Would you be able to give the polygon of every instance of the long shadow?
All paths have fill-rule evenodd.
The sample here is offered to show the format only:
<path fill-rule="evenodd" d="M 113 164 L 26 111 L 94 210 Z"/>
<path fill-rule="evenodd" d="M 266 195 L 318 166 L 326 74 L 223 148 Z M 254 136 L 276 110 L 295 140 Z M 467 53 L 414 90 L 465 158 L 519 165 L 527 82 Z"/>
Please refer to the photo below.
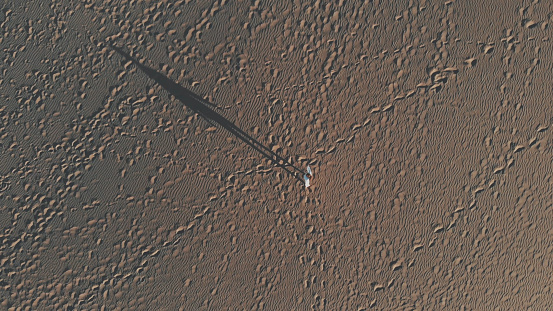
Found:
<path fill-rule="evenodd" d="M 191 91 L 183 87 L 157 71 L 142 64 L 130 55 L 116 46 L 110 45 L 112 49 L 127 59 L 131 61 L 142 71 L 180 101 L 186 106 L 201 116 L 211 124 L 215 123 L 218 124 L 267 158 L 278 166 L 282 168 L 297 179 L 303 182 L 302 177 L 305 173 L 243 131 L 230 121 L 212 109 L 207 105 L 215 106 Z M 295 172 L 300 173 L 299 176 L 287 168 L 291 167 Z"/>

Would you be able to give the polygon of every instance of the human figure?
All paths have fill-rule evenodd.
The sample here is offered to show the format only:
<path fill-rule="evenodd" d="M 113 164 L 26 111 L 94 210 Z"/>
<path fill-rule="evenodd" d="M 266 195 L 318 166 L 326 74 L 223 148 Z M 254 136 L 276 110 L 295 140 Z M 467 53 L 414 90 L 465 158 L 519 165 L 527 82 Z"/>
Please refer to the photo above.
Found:
<path fill-rule="evenodd" d="M 304 179 L 306 187 L 307 188 L 311 187 L 310 186 L 310 179 L 313 178 L 313 174 L 311 169 L 309 165 L 307 167 L 307 172 L 308 173 L 304 174 Z"/>

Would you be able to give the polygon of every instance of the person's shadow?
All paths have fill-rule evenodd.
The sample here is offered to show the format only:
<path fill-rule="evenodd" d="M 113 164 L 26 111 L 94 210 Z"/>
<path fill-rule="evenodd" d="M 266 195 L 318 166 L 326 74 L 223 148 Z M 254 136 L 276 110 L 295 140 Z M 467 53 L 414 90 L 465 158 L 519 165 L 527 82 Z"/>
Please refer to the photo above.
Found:
<path fill-rule="evenodd" d="M 302 177 L 305 173 L 243 131 L 230 121 L 212 109 L 207 105 L 216 106 L 208 102 L 198 95 L 183 87 L 157 71 L 144 65 L 127 53 L 121 49 L 113 45 L 109 45 L 113 50 L 122 56 L 131 61 L 142 71 L 180 101 L 186 106 L 201 116 L 207 121 L 212 124 L 216 123 L 247 144 L 271 161 L 286 171 L 297 179 L 303 182 Z M 290 166 L 295 172 L 300 173 L 300 176 L 288 169 Z"/>

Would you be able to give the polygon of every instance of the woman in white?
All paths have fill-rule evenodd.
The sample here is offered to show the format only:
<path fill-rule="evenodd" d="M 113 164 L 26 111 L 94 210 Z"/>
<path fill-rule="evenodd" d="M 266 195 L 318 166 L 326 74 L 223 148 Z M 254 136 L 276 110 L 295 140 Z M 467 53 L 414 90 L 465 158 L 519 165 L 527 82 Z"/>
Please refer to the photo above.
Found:
<path fill-rule="evenodd" d="M 313 178 L 312 171 L 309 165 L 307 167 L 307 174 L 304 174 L 304 179 L 306 187 L 306 188 L 310 187 L 310 178 Z"/>

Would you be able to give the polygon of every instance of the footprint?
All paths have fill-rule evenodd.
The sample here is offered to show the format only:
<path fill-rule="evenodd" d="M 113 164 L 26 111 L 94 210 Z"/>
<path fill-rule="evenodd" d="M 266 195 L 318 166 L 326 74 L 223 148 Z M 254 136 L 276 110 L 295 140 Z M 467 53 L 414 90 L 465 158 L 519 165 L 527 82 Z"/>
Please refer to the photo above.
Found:
<path fill-rule="evenodd" d="M 477 62 L 477 59 L 475 58 L 469 58 L 463 62 L 469 66 L 467 67 L 472 67 L 476 66 Z"/>
<path fill-rule="evenodd" d="M 522 22 L 522 26 L 523 26 L 528 29 L 530 29 L 534 28 L 538 25 L 535 21 L 527 19 L 524 19 Z"/>

